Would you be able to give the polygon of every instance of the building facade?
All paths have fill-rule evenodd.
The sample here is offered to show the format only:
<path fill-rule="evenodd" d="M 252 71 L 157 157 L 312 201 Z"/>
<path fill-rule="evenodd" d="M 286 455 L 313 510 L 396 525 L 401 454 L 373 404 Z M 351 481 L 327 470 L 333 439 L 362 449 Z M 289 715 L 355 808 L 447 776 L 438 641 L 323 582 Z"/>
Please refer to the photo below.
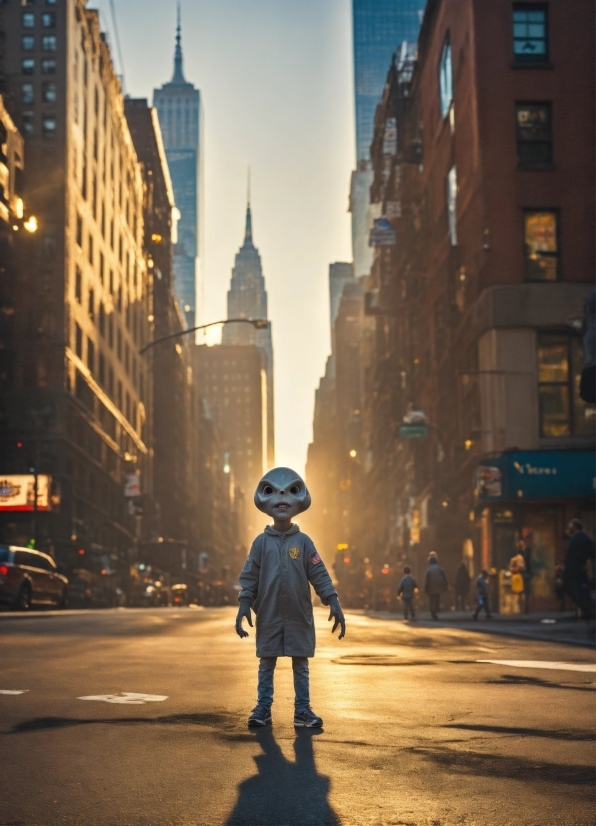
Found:
<path fill-rule="evenodd" d="M 179 216 L 174 247 L 174 273 L 175 291 L 188 327 L 194 327 L 201 280 L 201 258 L 203 254 L 203 202 L 204 182 L 203 159 L 203 126 L 204 118 L 200 91 L 184 78 L 180 20 L 178 20 L 174 61 L 174 72 L 171 80 L 158 89 L 154 90 L 153 103 L 158 113 Z"/>
<path fill-rule="evenodd" d="M 83 0 L 67 0 L 43 5 L 9 3 L 0 6 L 0 28 L 4 50 L 2 82 L 7 108 L 24 135 L 27 161 L 26 203 L 37 218 L 38 229 L 20 261 L 12 311 L 13 361 L 10 381 L 3 396 L 1 473 L 35 472 L 51 477 L 54 493 L 50 512 L 2 516 L 3 539 L 24 545 L 31 540 L 70 566 L 85 556 L 107 572 L 133 558 L 142 536 L 142 516 L 125 498 L 125 482 L 135 476 L 143 497 L 151 498 L 151 373 L 138 352 L 151 335 L 151 286 L 144 253 L 143 180 L 124 112 L 124 101 L 107 45 L 100 29 L 97 11 L 87 9 Z"/>
<path fill-rule="evenodd" d="M 249 319 L 267 319 L 267 295 L 260 254 L 253 241 L 251 205 L 247 205 L 244 242 L 236 256 L 228 297 L 228 319 L 244 318 Z M 253 326 L 245 323 L 236 324 L 231 323 L 224 326 L 222 338 L 223 344 L 237 346 L 256 346 L 262 354 L 263 366 L 267 379 L 267 390 L 265 464 L 271 468 L 275 462 L 274 435 L 274 402 L 273 355 L 271 322 L 265 329 L 257 329 Z"/>
<path fill-rule="evenodd" d="M 412 559 L 421 571 L 430 549 L 442 556 L 451 575 L 462 557 L 473 571 L 491 569 L 493 596 L 502 611 L 512 610 L 508 564 L 522 540 L 532 547 L 532 597 L 534 609 L 553 605 L 555 566 L 563 560 L 565 524 L 573 516 L 581 517 L 593 533 L 594 408 L 580 399 L 581 347 L 580 327 L 584 301 L 593 284 L 594 264 L 593 132 L 594 80 L 582 82 L 594 60 L 593 9 L 582 3 L 549 2 L 484 4 L 475 0 L 455 4 L 434 0 L 428 4 L 419 41 L 417 66 L 393 65 L 378 112 L 372 150 L 375 173 L 373 196 L 396 235 L 394 244 L 376 248 L 367 304 L 376 317 L 377 341 L 371 365 L 370 446 L 378 477 L 393 479 L 386 519 L 385 553 Z M 384 139 L 389 118 L 397 121 L 398 144 L 388 158 Z M 409 428 L 418 410 L 422 431 Z"/>
<path fill-rule="evenodd" d="M 217 429 L 220 454 L 210 460 L 229 478 L 229 490 L 233 500 L 237 500 L 237 510 L 243 514 L 240 534 L 243 545 L 250 545 L 258 528 L 252 503 L 252 498 L 258 482 L 268 465 L 267 448 L 268 443 L 267 422 L 268 418 L 267 377 L 261 349 L 251 344 L 229 345 L 223 344 L 211 347 L 203 345 L 194 347 L 194 357 L 196 377 L 202 398 L 206 404 L 209 418 Z"/>

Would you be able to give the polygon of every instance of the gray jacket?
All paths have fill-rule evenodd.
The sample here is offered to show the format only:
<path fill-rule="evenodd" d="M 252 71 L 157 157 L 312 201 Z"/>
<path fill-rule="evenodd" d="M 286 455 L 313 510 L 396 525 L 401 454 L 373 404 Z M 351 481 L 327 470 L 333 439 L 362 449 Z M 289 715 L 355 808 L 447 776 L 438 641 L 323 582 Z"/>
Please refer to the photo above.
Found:
<path fill-rule="evenodd" d="M 448 589 L 448 584 L 447 578 L 444 570 L 438 563 L 431 563 L 427 569 L 425 575 L 425 592 L 429 595 L 439 595 Z"/>
<path fill-rule="evenodd" d="M 239 579 L 240 587 L 239 600 L 248 600 L 256 615 L 256 641 L 258 657 L 281 656 L 313 657 L 315 649 L 315 631 L 311 596 L 309 582 L 323 603 L 327 604 L 330 597 L 337 594 L 328 572 L 311 539 L 299 530 L 298 525 L 294 525 L 283 535 L 270 526 L 255 539 Z"/>
<path fill-rule="evenodd" d="M 402 595 L 404 599 L 412 599 L 415 594 L 415 589 L 419 587 L 415 578 L 410 575 L 405 575 L 401 580 L 398 587 L 397 596 Z"/>

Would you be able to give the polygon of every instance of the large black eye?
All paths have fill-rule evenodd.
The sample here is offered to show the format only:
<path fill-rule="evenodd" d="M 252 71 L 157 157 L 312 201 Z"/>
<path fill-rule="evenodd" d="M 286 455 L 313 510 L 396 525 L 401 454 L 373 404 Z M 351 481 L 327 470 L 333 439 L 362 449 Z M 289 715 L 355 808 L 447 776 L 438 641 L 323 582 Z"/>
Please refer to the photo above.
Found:
<path fill-rule="evenodd" d="M 290 493 L 295 496 L 297 496 L 300 492 L 300 486 L 298 485 L 293 485 L 290 489 Z"/>
<path fill-rule="evenodd" d="M 268 496 L 272 494 L 273 492 L 273 490 L 271 486 L 269 485 L 265 485 L 262 492 L 263 492 L 263 494 Z"/>

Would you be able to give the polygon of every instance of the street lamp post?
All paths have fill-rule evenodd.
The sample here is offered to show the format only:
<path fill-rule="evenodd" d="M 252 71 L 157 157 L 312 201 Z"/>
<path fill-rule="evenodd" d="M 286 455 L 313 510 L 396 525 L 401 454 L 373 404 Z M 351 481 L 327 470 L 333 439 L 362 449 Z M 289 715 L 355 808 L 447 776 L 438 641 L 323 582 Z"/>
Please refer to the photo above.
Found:
<path fill-rule="evenodd" d="M 153 346 L 165 341 L 201 330 L 212 326 L 223 325 L 233 323 L 246 323 L 250 324 L 258 330 L 267 329 L 269 324 L 269 320 L 262 319 L 233 318 L 214 322 L 175 332 L 151 341 L 139 350 L 139 355 L 143 354 Z"/>

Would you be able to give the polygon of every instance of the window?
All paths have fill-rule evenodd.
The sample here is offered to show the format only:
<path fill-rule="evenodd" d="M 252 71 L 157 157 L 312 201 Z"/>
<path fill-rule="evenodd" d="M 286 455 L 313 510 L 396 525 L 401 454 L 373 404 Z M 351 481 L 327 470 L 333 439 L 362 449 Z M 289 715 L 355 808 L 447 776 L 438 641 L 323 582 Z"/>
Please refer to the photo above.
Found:
<path fill-rule="evenodd" d="M 48 52 L 56 52 L 56 35 L 46 35 L 42 37 L 42 47 L 43 51 Z"/>
<path fill-rule="evenodd" d="M 55 83 L 51 82 L 44 82 L 42 85 L 42 98 L 45 103 L 55 103 L 57 100 L 57 88 Z"/>
<path fill-rule="evenodd" d="M 99 256 L 99 275 L 100 281 L 103 286 L 104 283 L 104 256 L 103 252 L 100 251 Z"/>
<path fill-rule="evenodd" d="M 30 12 L 22 12 L 22 28 L 35 28 L 35 17 L 34 13 Z"/>
<path fill-rule="evenodd" d="M 34 104 L 34 85 L 31 83 L 23 83 L 22 86 L 22 104 Z"/>
<path fill-rule="evenodd" d="M 56 132 L 56 121 L 55 117 L 51 116 L 44 116 L 42 123 L 43 129 L 43 134 L 44 138 L 49 139 L 54 139 Z"/>
<path fill-rule="evenodd" d="M 93 236 L 89 233 L 88 242 L 88 259 L 90 264 L 93 265 L 94 259 L 94 241 Z"/>
<path fill-rule="evenodd" d="M 57 0 L 45 0 L 45 5 L 56 5 Z"/>
<path fill-rule="evenodd" d="M 32 58 L 26 58 L 22 60 L 22 74 L 27 75 L 34 74 L 35 70 L 35 60 Z"/>
<path fill-rule="evenodd" d="M 42 14 L 42 26 L 45 28 L 54 28 L 56 23 L 56 17 L 54 12 L 47 12 Z"/>
<path fill-rule="evenodd" d="M 456 167 L 455 166 L 450 169 L 447 178 L 446 188 L 447 190 L 447 208 L 448 230 L 450 243 L 453 247 L 457 245 L 457 215 L 456 211 L 457 189 Z"/>
<path fill-rule="evenodd" d="M 56 68 L 56 62 L 54 58 L 43 58 L 42 61 L 42 74 L 55 74 Z"/>
<path fill-rule="evenodd" d="M 551 103 L 516 103 L 517 157 L 518 166 L 525 169 L 539 169 L 551 164 L 552 160 L 551 131 Z"/>
<path fill-rule="evenodd" d="M 78 246 L 82 249 L 83 226 L 83 222 L 81 216 L 77 214 L 76 231 L 76 241 Z"/>
<path fill-rule="evenodd" d="M 77 356 L 82 359 L 83 340 L 83 336 L 82 329 L 78 324 L 75 324 L 75 351 Z"/>
<path fill-rule="evenodd" d="M 530 281 L 556 281 L 559 276 L 558 215 L 556 211 L 527 211 L 524 216 L 525 226 L 525 269 L 526 279 Z"/>
<path fill-rule="evenodd" d="M 81 271 L 77 266 L 75 273 L 75 299 L 80 303 L 82 303 L 82 275 Z"/>
<path fill-rule="evenodd" d="M 453 100 L 453 85 L 452 62 L 451 47 L 448 37 L 443 46 L 440 60 L 439 75 L 440 109 L 442 117 L 445 117 L 448 113 Z"/>
<path fill-rule="evenodd" d="M 33 136 L 34 132 L 34 114 L 31 112 L 24 112 L 22 116 L 22 131 L 24 136 L 29 137 Z"/>
<path fill-rule="evenodd" d="M 95 301 L 94 290 L 90 288 L 88 296 L 88 313 L 89 317 L 93 320 L 95 315 Z"/>
<path fill-rule="evenodd" d="M 101 385 L 105 385 L 105 359 L 102 353 L 99 355 L 98 372 L 98 378 Z"/>
<path fill-rule="evenodd" d="M 100 334 L 103 336 L 105 335 L 105 308 L 103 302 L 100 302 L 98 312 L 98 326 Z"/>
<path fill-rule="evenodd" d="M 538 334 L 538 377 L 540 428 L 540 436 L 545 438 L 587 434 L 593 433 L 594 421 L 594 409 L 582 400 L 579 395 L 579 387 L 582 365 L 582 349 L 580 336 L 552 334 Z"/>
<path fill-rule="evenodd" d="M 87 337 L 87 365 L 90 371 L 94 373 L 95 367 L 95 347 L 94 343 L 91 338 Z"/>
<path fill-rule="evenodd" d="M 35 47 L 35 39 L 32 35 L 22 36 L 21 46 L 23 51 L 33 51 Z"/>
<path fill-rule="evenodd" d="M 543 63 L 548 60 L 547 37 L 547 8 L 546 4 L 515 3 L 513 7 L 513 41 L 514 61 L 519 64 L 528 63 Z"/>

